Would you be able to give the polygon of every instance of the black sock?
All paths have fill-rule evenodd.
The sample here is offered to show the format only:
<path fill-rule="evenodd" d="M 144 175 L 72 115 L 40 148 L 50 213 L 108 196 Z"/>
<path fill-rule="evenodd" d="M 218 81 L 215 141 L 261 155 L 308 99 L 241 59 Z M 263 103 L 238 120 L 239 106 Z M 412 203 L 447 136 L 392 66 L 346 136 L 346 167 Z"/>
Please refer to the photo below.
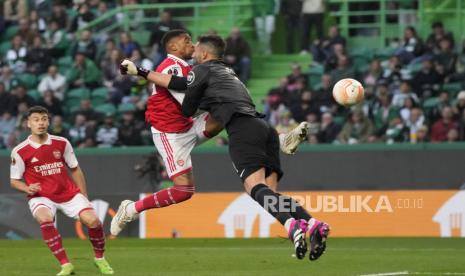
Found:
<path fill-rule="evenodd" d="M 283 197 L 271 190 L 267 185 L 263 184 L 259 184 L 254 186 L 251 192 L 250 196 L 256 201 L 268 212 L 273 216 L 283 225 L 285 225 L 285 222 L 289 219 L 293 216 L 288 212 L 281 212 L 279 204 L 283 202 Z"/>
<path fill-rule="evenodd" d="M 297 201 L 292 198 L 288 196 L 283 195 L 278 193 L 278 195 L 279 195 L 284 198 L 287 202 L 286 206 L 291 206 L 290 213 L 293 218 L 298 219 L 304 219 L 305 221 L 309 221 L 312 217 Z"/>

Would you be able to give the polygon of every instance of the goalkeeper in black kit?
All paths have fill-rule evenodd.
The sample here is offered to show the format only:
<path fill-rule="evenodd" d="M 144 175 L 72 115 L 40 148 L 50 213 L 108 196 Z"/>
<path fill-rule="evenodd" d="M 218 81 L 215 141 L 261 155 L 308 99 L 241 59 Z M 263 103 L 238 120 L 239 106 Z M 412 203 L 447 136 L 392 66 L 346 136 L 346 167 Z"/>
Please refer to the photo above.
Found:
<path fill-rule="evenodd" d="M 303 259 L 308 249 L 306 237 L 308 233 L 310 250 L 309 259 L 316 260 L 325 252 L 326 242 L 330 229 L 328 224 L 314 218 L 297 202 L 291 198 L 275 192 L 279 180 L 283 174 L 280 164 L 279 152 L 280 144 L 278 135 L 275 129 L 264 120 L 262 114 L 257 112 L 247 89 L 235 74 L 233 70 L 225 65 L 221 60 L 225 46 L 223 39 L 215 35 L 200 36 L 192 57 L 197 64 L 186 77 L 179 77 L 155 72 L 136 67 L 130 60 L 123 61 L 120 67 L 122 74 L 139 75 L 161 86 L 176 90 L 185 90 L 186 95 L 182 105 L 183 116 L 192 116 L 199 109 L 207 111 L 226 129 L 229 139 L 229 152 L 235 170 L 243 182 L 246 192 L 285 227 L 289 238 L 294 244 L 297 259 Z"/>

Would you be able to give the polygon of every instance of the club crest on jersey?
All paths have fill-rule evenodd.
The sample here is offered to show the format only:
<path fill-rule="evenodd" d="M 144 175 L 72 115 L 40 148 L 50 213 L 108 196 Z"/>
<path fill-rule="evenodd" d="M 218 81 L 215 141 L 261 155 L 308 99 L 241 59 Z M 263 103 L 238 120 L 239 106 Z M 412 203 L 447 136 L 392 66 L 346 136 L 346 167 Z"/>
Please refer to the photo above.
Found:
<path fill-rule="evenodd" d="M 194 81 L 195 79 L 195 75 L 193 71 L 190 71 L 187 76 L 187 85 L 191 85 Z"/>
<path fill-rule="evenodd" d="M 182 165 L 183 167 L 185 163 L 184 160 L 181 159 L 177 161 L 177 164 L 182 167 Z"/>
<path fill-rule="evenodd" d="M 55 150 L 54 152 L 53 150 L 53 155 L 56 159 L 60 159 L 61 157 L 61 152 L 57 150 Z"/>

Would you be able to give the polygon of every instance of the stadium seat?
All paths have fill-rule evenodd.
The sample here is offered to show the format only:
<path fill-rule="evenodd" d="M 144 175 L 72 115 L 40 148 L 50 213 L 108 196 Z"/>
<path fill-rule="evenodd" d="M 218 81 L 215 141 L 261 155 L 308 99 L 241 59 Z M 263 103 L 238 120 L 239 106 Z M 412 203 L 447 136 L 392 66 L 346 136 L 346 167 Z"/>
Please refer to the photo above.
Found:
<path fill-rule="evenodd" d="M 7 52 L 11 47 L 11 43 L 10 41 L 6 41 L 1 43 L 0 44 L 0 55 L 1 57 L 5 56 Z"/>
<path fill-rule="evenodd" d="M 25 74 L 18 74 L 16 77 L 20 83 L 29 89 L 33 89 L 37 88 L 37 79 L 36 75 L 31 74 L 27 73 L 23 73 Z"/>
<path fill-rule="evenodd" d="M 139 44 L 140 46 L 144 47 L 148 46 L 151 34 L 151 32 L 149 31 L 136 31 L 138 32 L 133 32 L 131 33 L 133 40 Z"/>
<path fill-rule="evenodd" d="M 447 83 L 443 84 L 442 89 L 443 90 L 447 92 L 448 92 L 449 96 L 451 99 L 455 98 L 459 91 L 460 92 L 463 88 L 463 84 L 460 82 L 455 82 L 453 83 Z"/>
<path fill-rule="evenodd" d="M 106 103 L 106 102 L 108 98 L 108 89 L 105 87 L 100 87 L 93 90 L 92 89 L 91 96 L 91 101 L 93 106 L 98 106 Z"/>
<path fill-rule="evenodd" d="M 117 110 L 119 114 L 129 111 L 135 111 L 136 109 L 135 105 L 131 103 L 123 103 L 119 105 Z"/>
<path fill-rule="evenodd" d="M 17 25 L 13 25 L 9 27 L 8 27 L 2 35 L 0 40 L 4 40 L 2 41 L 8 40 L 8 41 L 12 39 L 18 32 L 19 26 Z"/>
<path fill-rule="evenodd" d="M 388 59 L 392 56 L 393 56 L 396 50 L 395 48 L 380 48 L 382 49 L 377 49 L 374 54 L 374 57 L 379 59 L 383 61 Z"/>
<path fill-rule="evenodd" d="M 32 97 L 36 100 L 39 100 L 42 96 L 38 90 L 33 89 L 29 89 L 27 92 L 28 95 Z"/>
<path fill-rule="evenodd" d="M 97 106 L 93 109 L 96 111 L 105 114 L 114 114 L 116 113 L 116 109 L 114 105 L 112 104 L 105 104 Z"/>
<path fill-rule="evenodd" d="M 431 109 L 435 107 L 439 104 L 440 101 L 438 97 L 432 97 L 434 98 L 429 98 L 424 101 L 423 104 L 423 108 L 426 109 Z"/>
<path fill-rule="evenodd" d="M 82 100 L 80 99 L 90 98 L 90 93 L 89 89 L 85 88 L 78 88 L 74 89 L 67 91 L 66 96 L 67 99 L 77 99 Z"/>
<path fill-rule="evenodd" d="M 72 66 L 73 62 L 73 60 L 71 56 L 66 56 L 59 58 L 57 62 L 58 66 L 58 69 L 60 73 L 63 73 L 67 71 Z"/>

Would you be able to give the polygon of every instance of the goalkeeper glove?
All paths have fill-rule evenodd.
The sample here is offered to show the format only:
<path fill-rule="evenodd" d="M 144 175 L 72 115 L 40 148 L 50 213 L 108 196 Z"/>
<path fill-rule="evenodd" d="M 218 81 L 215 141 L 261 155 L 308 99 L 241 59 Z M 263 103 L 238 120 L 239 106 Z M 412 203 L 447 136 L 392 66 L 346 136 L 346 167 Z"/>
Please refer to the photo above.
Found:
<path fill-rule="evenodd" d="M 146 79 L 150 71 L 150 70 L 145 69 L 140 67 L 137 67 L 132 61 L 125 59 L 120 65 L 120 73 L 124 75 L 137 75 L 142 77 Z"/>

